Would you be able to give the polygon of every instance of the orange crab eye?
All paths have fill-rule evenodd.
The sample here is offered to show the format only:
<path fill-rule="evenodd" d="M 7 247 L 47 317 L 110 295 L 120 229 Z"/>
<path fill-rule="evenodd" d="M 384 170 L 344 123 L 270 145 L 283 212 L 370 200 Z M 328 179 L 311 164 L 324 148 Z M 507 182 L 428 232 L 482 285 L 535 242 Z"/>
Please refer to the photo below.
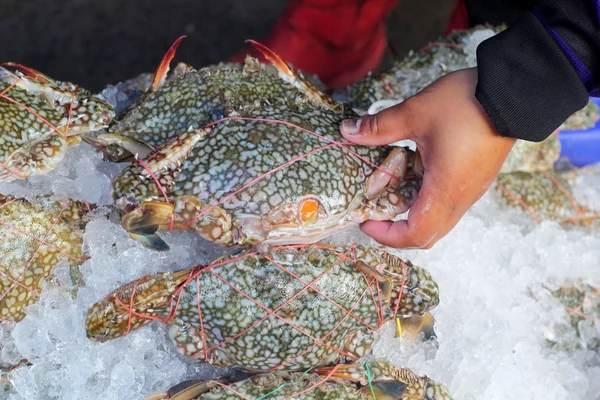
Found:
<path fill-rule="evenodd" d="M 307 222 L 314 221 L 316 218 L 319 210 L 320 204 L 318 200 L 311 198 L 307 199 L 304 199 L 301 203 L 299 208 L 300 212 L 300 217 L 302 221 Z"/>

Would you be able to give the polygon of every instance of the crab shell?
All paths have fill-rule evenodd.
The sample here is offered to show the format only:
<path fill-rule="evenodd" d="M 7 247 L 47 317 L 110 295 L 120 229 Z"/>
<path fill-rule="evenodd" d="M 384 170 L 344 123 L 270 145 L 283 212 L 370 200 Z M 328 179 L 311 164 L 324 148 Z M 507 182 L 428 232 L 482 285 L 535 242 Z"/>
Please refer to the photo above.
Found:
<path fill-rule="evenodd" d="M 70 83 L 56 81 L 28 67 L 13 63 L 5 63 L 0 68 L 0 182 L 7 181 L 45 174 L 54 169 L 63 158 L 68 147 L 81 143 L 79 135 L 91 131 L 104 128 L 114 116 L 113 108 L 109 103 Z"/>
<path fill-rule="evenodd" d="M 83 249 L 83 238 L 81 229 L 86 223 L 84 216 L 92 207 L 85 203 L 68 199 L 63 202 L 48 203 L 38 199 L 34 204 L 22 199 L 0 195 L 0 267 L 0 321 L 8 321 L 17 322 L 24 318 L 26 307 L 37 301 L 45 281 L 52 276 L 55 267 L 63 262 L 71 267 L 71 279 L 75 285 L 80 285 L 82 281 L 77 267 L 87 259 Z"/>
<path fill-rule="evenodd" d="M 428 272 L 383 251 L 361 246 L 341 247 L 315 245 L 273 248 L 263 255 L 247 251 L 227 256 L 205 267 L 146 277 L 121 287 L 89 308 L 85 329 L 89 338 L 102 341 L 119 337 L 154 320 L 159 320 L 171 324 L 170 336 L 179 351 L 189 357 L 219 365 L 235 366 L 247 371 L 261 371 L 278 369 L 299 370 L 317 366 L 331 365 L 346 359 L 355 360 L 367 353 L 373 342 L 373 332 L 387 320 L 424 314 L 439 303 L 438 287 Z"/>
<path fill-rule="evenodd" d="M 404 399 L 441 400 L 453 400 L 445 387 L 426 377 L 417 376 L 409 369 L 396 367 L 385 361 L 375 361 L 360 365 L 343 365 L 319 369 L 310 373 L 288 373 L 276 372 L 269 374 L 255 376 L 239 382 L 231 383 L 225 380 L 211 381 L 186 381 L 175 386 L 166 393 L 153 395 L 145 400 L 178 399 L 182 400 L 203 399 L 213 399 L 236 400 L 242 398 L 256 399 L 268 396 L 269 399 L 278 400 L 293 398 L 301 398 L 307 400 L 337 399 L 344 400 L 400 400 Z"/>
<path fill-rule="evenodd" d="M 145 246 L 158 250 L 165 250 L 169 248 L 155 233 L 161 229 L 194 229 L 204 238 L 224 246 L 264 244 L 268 246 L 301 243 L 313 243 L 368 219 L 389 220 L 408 210 L 420 187 L 421 180 L 411 169 L 415 159 L 414 153 L 402 148 L 378 147 L 363 147 L 331 144 L 342 139 L 337 130 L 341 118 L 324 110 L 281 109 L 274 106 L 269 110 L 252 115 L 256 120 L 225 120 L 207 132 L 191 132 L 180 136 L 148 157 L 127 167 L 112 182 L 112 195 L 123 214 L 121 225 Z M 281 120 L 319 132 L 322 138 L 315 137 L 294 127 L 272 120 Z M 271 120 L 260 120 L 266 114 Z"/>
<path fill-rule="evenodd" d="M 384 146 L 372 147 L 354 146 L 344 141 L 339 131 L 340 121 L 356 115 L 343 105 L 332 100 L 301 76 L 297 76 L 278 56 L 262 46 L 261 51 L 265 52 L 279 69 L 282 80 L 269 71 L 268 77 L 295 94 L 294 101 L 282 100 L 245 108 L 242 115 L 239 110 L 203 128 L 194 129 L 193 125 L 172 137 L 163 145 L 123 170 L 112 182 L 113 198 L 123 213 L 122 224 L 127 231 L 144 245 L 155 250 L 168 250 L 168 246 L 155 232 L 166 229 L 195 229 L 203 238 L 225 246 L 263 244 L 267 246 L 300 243 L 313 243 L 367 219 L 389 220 L 408 210 L 420 187 L 421 180 L 419 158 L 409 150 Z M 265 90 L 261 84 L 248 80 L 240 93 L 253 93 Z M 191 78 L 187 75 L 167 82 L 159 90 L 167 90 Z M 188 107 L 191 115 L 201 111 Z M 163 121 L 162 116 L 150 120 Z"/>
<path fill-rule="evenodd" d="M 295 87 L 279 78 L 277 68 L 260 64 L 257 59 L 248 57 L 244 65 L 229 63 L 208 66 L 197 70 L 187 64 L 179 63 L 171 75 L 167 75 L 169 65 L 179 44 L 183 38 L 179 38 L 166 53 L 146 91 L 112 121 L 107 132 L 93 137 L 87 135 L 86 140 L 103 150 L 108 156 L 108 160 L 123 161 L 134 157 L 143 158 L 151 151 L 161 146 L 172 137 L 187 131 L 201 128 L 207 124 L 228 116 L 244 116 L 253 110 L 260 110 L 264 105 L 283 104 L 294 104 L 300 100 L 301 95 Z M 134 86 L 147 81 L 143 78 L 141 82 L 134 82 Z"/>

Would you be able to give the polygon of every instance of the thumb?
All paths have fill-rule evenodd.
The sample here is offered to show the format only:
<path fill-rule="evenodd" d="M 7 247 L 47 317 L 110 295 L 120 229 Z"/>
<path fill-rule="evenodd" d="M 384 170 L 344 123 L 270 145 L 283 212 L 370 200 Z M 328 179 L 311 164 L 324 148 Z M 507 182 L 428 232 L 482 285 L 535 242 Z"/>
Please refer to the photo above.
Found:
<path fill-rule="evenodd" d="M 414 105 L 415 103 L 414 98 L 410 98 L 395 106 L 384 110 L 374 115 L 366 115 L 357 119 L 347 119 L 343 121 L 340 126 L 340 132 L 348 141 L 362 145 L 383 145 L 390 144 L 405 139 L 415 139 L 417 132 L 415 128 L 418 121 L 418 110 Z"/>

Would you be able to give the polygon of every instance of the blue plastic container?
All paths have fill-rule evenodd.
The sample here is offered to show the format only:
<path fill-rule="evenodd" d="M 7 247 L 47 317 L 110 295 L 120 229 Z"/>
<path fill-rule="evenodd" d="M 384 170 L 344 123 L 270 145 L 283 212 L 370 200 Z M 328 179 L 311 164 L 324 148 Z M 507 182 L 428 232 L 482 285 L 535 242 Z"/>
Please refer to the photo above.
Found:
<path fill-rule="evenodd" d="M 583 130 L 560 131 L 558 137 L 561 144 L 561 157 L 567 157 L 574 165 L 579 167 L 600 162 L 600 119 L 593 127 Z M 590 98 L 594 103 L 600 107 L 600 99 L 596 98 Z"/>

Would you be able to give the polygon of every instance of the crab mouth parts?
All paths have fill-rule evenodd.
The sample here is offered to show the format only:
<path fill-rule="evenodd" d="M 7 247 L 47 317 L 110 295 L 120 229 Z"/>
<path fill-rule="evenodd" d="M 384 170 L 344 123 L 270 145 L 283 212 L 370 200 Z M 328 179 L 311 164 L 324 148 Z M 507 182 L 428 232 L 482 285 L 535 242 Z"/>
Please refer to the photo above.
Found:
<path fill-rule="evenodd" d="M 103 342 L 107 340 L 106 333 L 100 333 L 98 334 L 92 334 L 86 336 L 88 336 L 88 340 L 89 339 L 95 340 L 93 341 Z"/>
<path fill-rule="evenodd" d="M 265 246 L 299 244 L 310 244 L 315 243 L 338 233 L 346 231 L 354 226 L 358 226 L 358 222 L 346 214 L 339 217 L 308 226 L 299 226 L 293 227 L 287 226 L 281 227 L 277 227 L 269 232 L 263 242 Z"/>
<path fill-rule="evenodd" d="M 121 212 L 123 216 L 132 212 L 138 207 L 139 203 L 134 196 L 123 194 L 115 199 L 115 203 L 117 207 Z"/>

